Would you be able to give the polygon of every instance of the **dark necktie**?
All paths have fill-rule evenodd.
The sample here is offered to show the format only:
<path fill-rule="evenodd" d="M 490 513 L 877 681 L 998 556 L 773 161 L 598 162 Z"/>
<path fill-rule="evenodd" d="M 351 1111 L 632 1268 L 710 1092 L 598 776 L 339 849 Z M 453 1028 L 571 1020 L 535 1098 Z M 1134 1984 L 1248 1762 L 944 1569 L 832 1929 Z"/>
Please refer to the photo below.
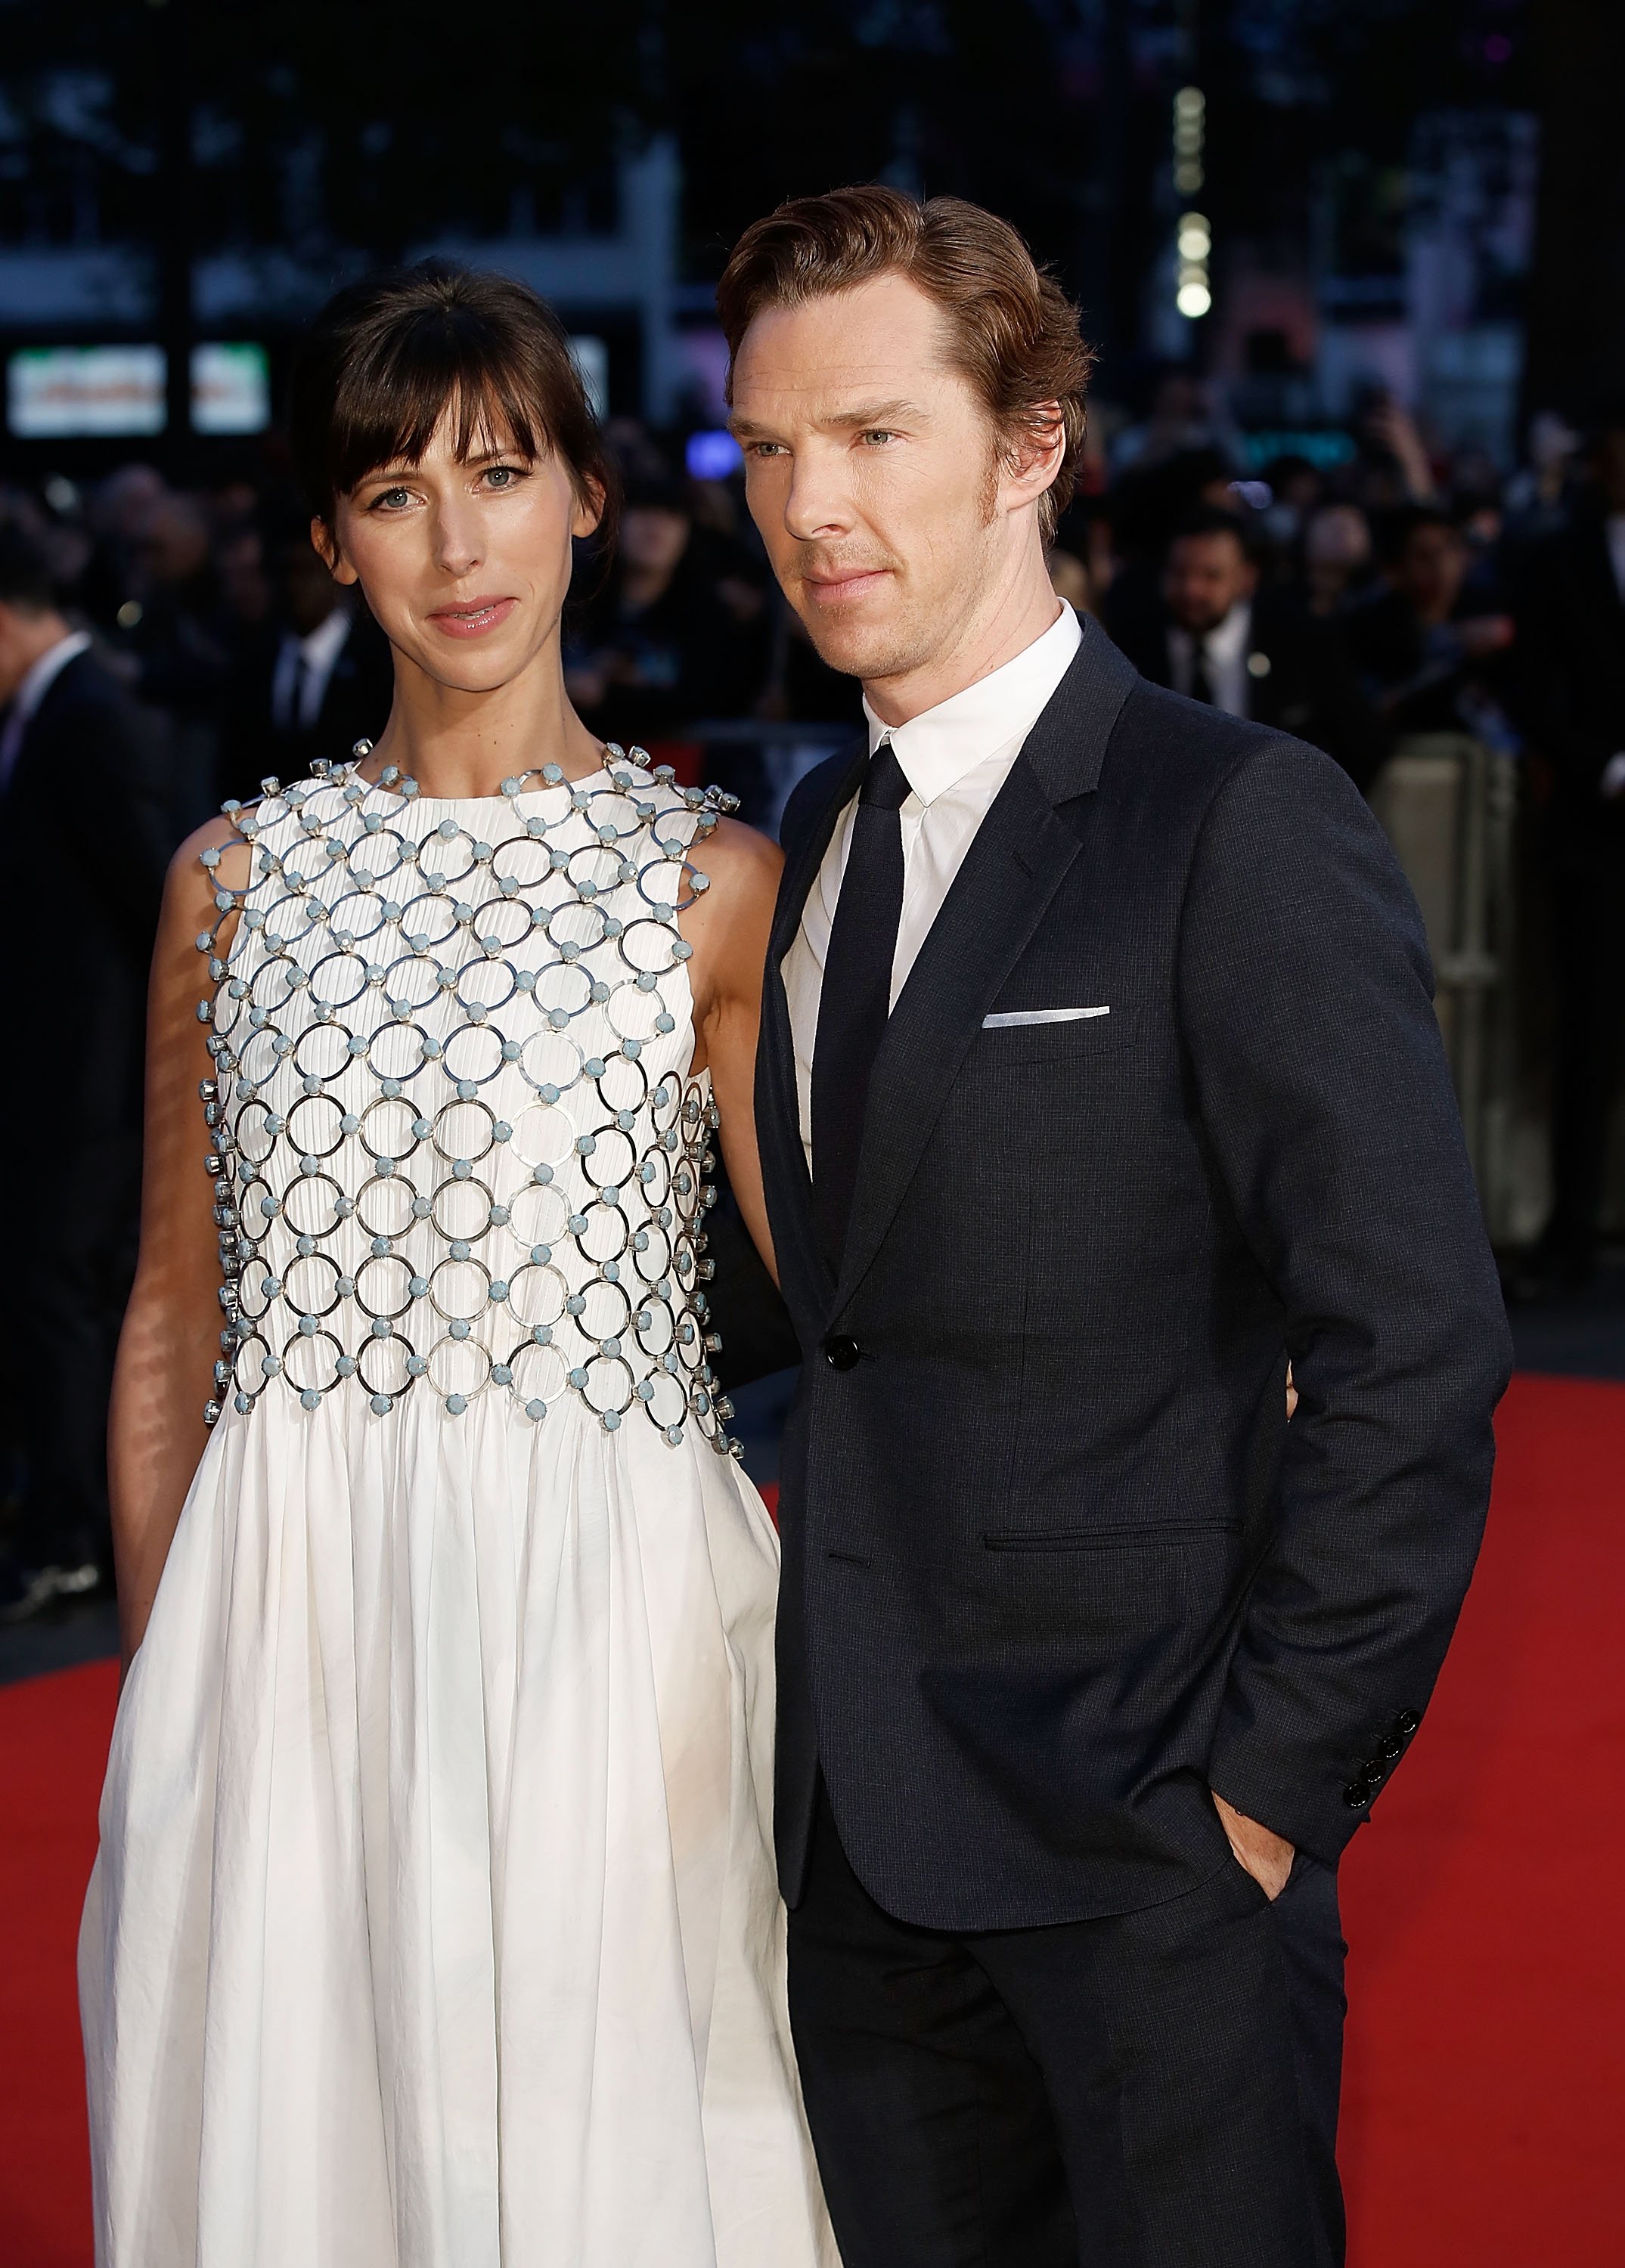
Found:
<path fill-rule="evenodd" d="M 823 1247 L 833 1271 L 838 1272 L 855 1183 L 871 1071 L 889 1018 L 891 979 L 904 892 L 904 862 L 899 812 L 910 786 L 889 740 L 883 740 L 869 760 L 853 821 L 851 842 L 824 965 L 813 1064 L 811 1108 L 815 1214 Z"/>
<path fill-rule="evenodd" d="M 1189 697 L 1212 706 L 1215 698 L 1214 688 L 1209 671 L 1208 643 L 1205 637 L 1193 637 L 1193 655 Z"/>

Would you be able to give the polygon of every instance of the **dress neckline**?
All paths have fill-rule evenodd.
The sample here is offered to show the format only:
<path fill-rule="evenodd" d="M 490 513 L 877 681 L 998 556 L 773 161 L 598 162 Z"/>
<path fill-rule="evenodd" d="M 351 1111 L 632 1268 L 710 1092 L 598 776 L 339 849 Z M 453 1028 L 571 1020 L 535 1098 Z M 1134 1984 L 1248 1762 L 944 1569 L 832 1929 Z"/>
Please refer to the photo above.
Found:
<path fill-rule="evenodd" d="M 366 791 L 392 795 L 401 803 L 427 809 L 489 809 L 516 805 L 521 799 L 565 789 L 573 792 L 606 779 L 615 785 L 614 769 L 617 763 L 657 778 L 642 755 L 606 747 L 603 761 L 591 772 L 572 777 L 555 762 L 529 768 L 508 777 L 498 792 L 483 796 L 437 797 L 423 793 L 413 776 L 396 765 L 387 766 L 378 777 L 369 779 L 360 773 L 360 765 L 372 752 L 372 743 L 358 743 L 349 763 L 333 766 L 328 776 L 329 784 L 353 780 Z"/>

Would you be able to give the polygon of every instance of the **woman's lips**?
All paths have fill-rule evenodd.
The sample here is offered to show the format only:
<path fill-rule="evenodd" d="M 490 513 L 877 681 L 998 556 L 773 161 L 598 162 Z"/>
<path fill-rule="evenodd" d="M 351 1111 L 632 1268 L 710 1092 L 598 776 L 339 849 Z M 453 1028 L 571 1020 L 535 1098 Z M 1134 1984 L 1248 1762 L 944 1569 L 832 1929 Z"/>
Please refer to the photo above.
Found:
<path fill-rule="evenodd" d="M 506 620 L 518 602 L 513 597 L 482 597 L 470 601 L 461 602 L 437 609 L 427 619 L 446 635 L 461 639 L 475 638 L 486 634 Z"/>

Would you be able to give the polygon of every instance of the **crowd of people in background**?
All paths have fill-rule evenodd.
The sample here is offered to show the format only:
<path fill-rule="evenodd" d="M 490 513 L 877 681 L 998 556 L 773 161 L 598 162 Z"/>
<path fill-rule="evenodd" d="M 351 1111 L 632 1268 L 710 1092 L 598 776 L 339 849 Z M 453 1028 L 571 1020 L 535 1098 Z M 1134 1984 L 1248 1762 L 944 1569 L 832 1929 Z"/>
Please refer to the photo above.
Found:
<path fill-rule="evenodd" d="M 314 556 L 306 513 L 267 455 L 263 477 L 186 491 L 136 461 L 82 489 L 62 478 L 0 488 L 0 902 L 11 1086 L 0 1138 L 16 1150 L 14 1250 L 0 1533 L 0 1614 L 29 1615 L 107 1579 L 100 1415 L 133 1256 L 138 1177 L 141 991 L 167 855 L 221 801 L 344 758 L 388 717 L 392 667 L 382 634 Z M 1144 674 L 1183 693 L 1315 742 L 1370 793 L 1396 749 L 1419 734 L 1464 734 L 1518 759 L 1526 873 L 1541 888 L 1552 960 L 1553 1214 L 1538 1247 L 1508 1260 L 1510 1288 L 1529 1298 L 1584 1282 L 1597 1263 L 1611 1117 L 1625 1042 L 1625 407 L 1580 434 L 1550 416 L 1534 420 L 1526 461 L 1509 475 L 1481 450 L 1437 451 L 1392 398 L 1374 395 L 1334 462 L 1285 453 L 1266 462 L 1181 371 L 1164 378 L 1141 418 L 1096 411 L 1082 491 L 1058 527 L 1051 569 L 1059 596 L 1098 620 Z M 824 666 L 777 591 L 745 508 L 741 469 L 696 478 L 688 438 L 617 418 L 609 431 L 625 484 L 620 540 L 611 560 L 584 553 L 565 654 L 571 696 L 595 733 L 739 792 L 748 816 L 772 828 L 795 775 L 861 723 L 858 688 Z M 51 1005 L 57 982 L 69 999 L 102 1003 L 94 1031 L 65 1029 Z M 42 1187 L 39 1118 L 51 1124 L 50 1165 Z M 101 1191 L 116 1219 L 64 1197 Z"/>

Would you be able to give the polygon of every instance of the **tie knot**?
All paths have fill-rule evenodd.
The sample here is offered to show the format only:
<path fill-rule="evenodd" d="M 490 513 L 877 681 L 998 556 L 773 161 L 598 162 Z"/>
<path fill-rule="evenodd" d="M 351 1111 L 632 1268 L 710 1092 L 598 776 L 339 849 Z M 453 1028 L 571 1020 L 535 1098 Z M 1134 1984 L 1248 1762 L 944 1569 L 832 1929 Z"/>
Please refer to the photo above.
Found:
<path fill-rule="evenodd" d="M 897 812 L 911 792 L 910 784 L 897 759 L 890 739 L 884 739 L 870 756 L 859 800 L 863 806 Z"/>

